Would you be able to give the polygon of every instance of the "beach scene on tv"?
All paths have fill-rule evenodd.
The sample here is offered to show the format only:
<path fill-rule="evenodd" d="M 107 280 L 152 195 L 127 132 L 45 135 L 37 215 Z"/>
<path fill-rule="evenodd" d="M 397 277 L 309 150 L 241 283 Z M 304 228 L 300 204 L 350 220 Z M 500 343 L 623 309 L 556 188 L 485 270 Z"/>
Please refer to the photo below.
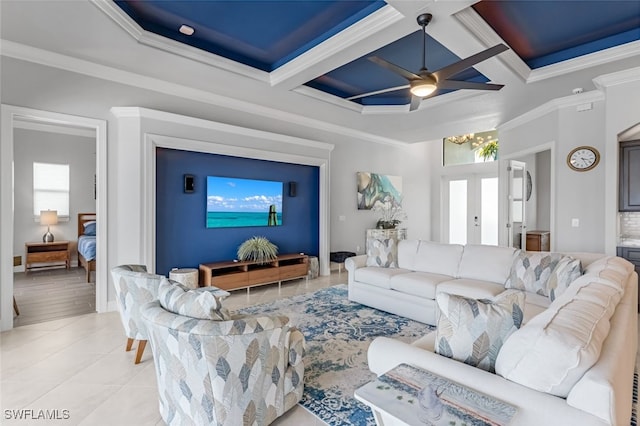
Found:
<path fill-rule="evenodd" d="M 282 225 L 283 182 L 245 179 L 211 176 L 207 176 L 207 209 L 206 228 L 240 227 L 263 226 L 277 226 Z"/>

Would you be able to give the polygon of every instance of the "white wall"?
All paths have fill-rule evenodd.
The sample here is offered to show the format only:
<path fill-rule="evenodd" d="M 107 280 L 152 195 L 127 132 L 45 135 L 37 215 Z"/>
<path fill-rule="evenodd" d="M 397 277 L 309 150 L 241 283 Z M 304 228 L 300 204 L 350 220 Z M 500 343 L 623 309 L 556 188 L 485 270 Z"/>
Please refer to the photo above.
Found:
<path fill-rule="evenodd" d="M 533 191 L 537 199 L 537 210 L 536 214 L 537 220 L 537 229 L 542 230 L 550 230 L 551 225 L 550 221 L 551 209 L 550 199 L 551 183 L 551 150 L 547 150 L 536 153 L 536 172 L 533 181 Z"/>
<path fill-rule="evenodd" d="M 566 156 L 573 148 L 583 145 L 589 145 L 598 149 L 602 154 L 605 150 L 604 133 L 604 101 L 592 102 L 593 109 L 578 113 L 576 104 L 560 105 L 553 111 L 519 125 L 500 130 L 501 155 L 513 157 L 515 153 L 525 151 L 530 152 L 551 142 L 556 152 L 555 164 L 550 165 L 555 176 L 555 210 L 554 214 L 555 228 L 552 232 L 553 250 L 560 251 L 576 251 L 601 252 L 605 250 L 604 235 L 605 221 L 604 212 L 605 184 L 605 168 L 603 164 L 588 172 L 577 172 L 570 169 L 566 162 Z M 571 222 L 574 218 L 579 220 L 580 227 L 572 227 Z"/>
<path fill-rule="evenodd" d="M 407 229 L 407 237 L 413 239 L 429 239 L 431 235 L 429 206 L 431 201 L 430 190 L 430 174 L 428 165 L 430 152 L 428 143 L 422 143 L 406 147 L 398 148 L 375 144 L 360 143 L 354 140 L 354 143 L 337 145 L 333 152 L 331 166 L 331 251 L 350 251 L 362 254 L 365 250 L 365 229 L 374 228 L 380 216 L 378 212 L 357 209 L 356 173 L 360 171 L 403 177 L 403 208 L 407 214 L 407 218 L 400 226 Z M 345 220 L 341 221 L 339 216 L 344 216 Z"/>
<path fill-rule="evenodd" d="M 24 129 L 16 129 L 14 135 L 14 175 L 15 179 L 14 196 L 14 256 L 24 256 L 24 242 L 40 242 L 46 229 L 35 220 L 33 214 L 33 162 L 68 164 L 70 168 L 70 217 L 68 221 L 61 220 L 57 225 L 52 225 L 51 230 L 56 240 L 67 240 L 71 242 L 72 262 L 77 261 L 76 251 L 77 231 L 77 212 L 95 212 L 94 185 L 95 166 L 96 162 L 95 155 L 96 150 L 95 139 L 78 136 Z M 24 270 L 24 257 L 21 265 L 17 270 Z"/>

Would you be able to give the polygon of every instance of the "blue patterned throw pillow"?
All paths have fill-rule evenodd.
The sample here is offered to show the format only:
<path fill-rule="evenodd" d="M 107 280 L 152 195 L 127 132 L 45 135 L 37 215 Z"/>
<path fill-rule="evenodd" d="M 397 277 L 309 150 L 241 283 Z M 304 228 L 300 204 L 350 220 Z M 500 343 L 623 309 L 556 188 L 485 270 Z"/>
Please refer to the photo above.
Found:
<path fill-rule="evenodd" d="M 491 299 L 477 300 L 441 292 L 436 295 L 436 299 L 439 312 L 437 322 L 435 351 L 439 354 L 491 372 L 495 372 L 495 363 L 499 352 L 506 339 L 522 325 L 525 296 L 523 292 L 518 290 L 508 290 Z"/>
<path fill-rule="evenodd" d="M 394 239 L 388 238 L 390 239 L 372 239 L 367 242 L 367 256 L 366 266 L 376 266 L 386 268 L 398 268 L 397 257 L 397 245 Z"/>
<path fill-rule="evenodd" d="M 204 287 L 196 289 L 191 289 L 167 278 L 163 278 L 159 285 L 158 292 L 158 296 L 161 306 L 168 311 L 173 313 L 198 319 L 221 320 L 230 320 L 231 316 L 227 309 L 222 307 L 222 301 L 223 297 L 215 294 L 220 289 L 213 287 Z"/>

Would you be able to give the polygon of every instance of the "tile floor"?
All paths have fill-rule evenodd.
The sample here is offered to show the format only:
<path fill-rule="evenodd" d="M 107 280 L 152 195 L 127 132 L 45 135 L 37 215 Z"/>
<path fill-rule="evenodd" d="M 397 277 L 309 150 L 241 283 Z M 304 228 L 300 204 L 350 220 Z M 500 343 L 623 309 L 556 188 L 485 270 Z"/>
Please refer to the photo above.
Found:
<path fill-rule="evenodd" d="M 163 425 L 158 410 L 157 390 L 152 354 L 148 346 L 139 365 L 133 363 L 135 351 L 124 352 L 126 341 L 117 311 L 100 314 L 89 314 L 19 327 L 0 334 L 0 424 L 32 425 L 52 424 L 75 425 Z M 313 280 L 300 280 L 284 283 L 279 291 L 277 284 L 252 289 L 249 295 L 243 290 L 233 292 L 225 303 L 231 310 L 308 292 L 348 281 L 345 271 Z M 35 420 L 30 421 L 9 419 L 10 410 L 20 409 L 51 410 L 68 411 L 69 418 L 49 421 Z M 324 423 L 298 405 L 276 421 L 273 425 L 324 425 Z"/>

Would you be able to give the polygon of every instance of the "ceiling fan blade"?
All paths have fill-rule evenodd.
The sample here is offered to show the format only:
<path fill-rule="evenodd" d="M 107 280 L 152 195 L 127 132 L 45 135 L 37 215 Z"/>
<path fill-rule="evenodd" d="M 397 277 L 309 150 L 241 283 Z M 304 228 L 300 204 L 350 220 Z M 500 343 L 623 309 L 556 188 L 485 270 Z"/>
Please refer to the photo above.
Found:
<path fill-rule="evenodd" d="M 419 96 L 412 95 L 411 100 L 409 111 L 413 111 L 417 110 L 421 103 L 422 99 L 423 98 L 417 97 Z"/>
<path fill-rule="evenodd" d="M 506 50 L 509 48 L 503 44 L 499 44 L 495 46 L 452 64 L 432 73 L 436 78 L 439 81 L 446 79 L 451 76 L 453 76 L 469 68 Z"/>
<path fill-rule="evenodd" d="M 417 79 L 422 79 L 419 75 L 413 73 L 383 59 L 376 56 L 366 58 L 369 60 L 395 73 L 400 75 L 410 81 Z"/>
<path fill-rule="evenodd" d="M 401 85 L 403 86 L 398 86 L 390 88 L 384 89 L 379 90 L 353 96 L 345 98 L 347 100 L 354 100 L 366 97 L 384 93 L 391 92 L 398 90 L 406 89 L 410 87 L 409 85 Z"/>
<path fill-rule="evenodd" d="M 461 81 L 447 80 L 443 80 L 438 82 L 438 89 L 465 89 L 488 90 L 499 90 L 505 86 L 501 84 L 483 83 Z"/>

